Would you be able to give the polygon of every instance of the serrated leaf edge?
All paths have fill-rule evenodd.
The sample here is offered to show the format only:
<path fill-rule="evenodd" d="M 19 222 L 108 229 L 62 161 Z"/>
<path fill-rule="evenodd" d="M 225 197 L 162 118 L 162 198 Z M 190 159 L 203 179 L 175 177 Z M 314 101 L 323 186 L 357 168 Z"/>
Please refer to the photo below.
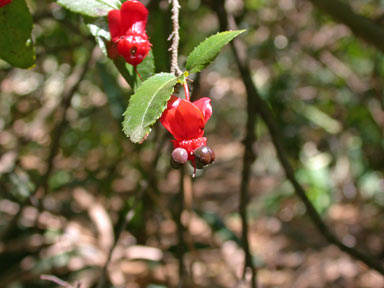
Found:
<path fill-rule="evenodd" d="M 174 76 L 174 77 L 166 82 L 160 87 L 156 91 L 154 94 L 154 95 L 158 93 L 158 91 L 159 91 L 169 83 L 174 80 L 178 78 L 177 77 L 169 73 L 160 73 L 157 75 L 165 74 Z M 153 101 L 154 97 L 152 97 L 147 106 L 143 114 L 144 115 L 145 115 L 148 109 L 151 105 L 151 104 Z M 144 121 L 144 117 L 142 117 L 142 120 L 140 124 L 142 126 Z M 151 76 L 149 79 L 152 78 Z M 172 92 L 171 93 L 172 95 Z"/>
<path fill-rule="evenodd" d="M 211 35 L 207 37 L 196 46 L 194 48 L 188 56 L 187 55 L 186 63 L 188 63 L 188 58 L 194 53 L 196 49 L 208 39 L 217 35 L 221 34 L 225 34 L 233 32 L 239 32 L 233 38 L 228 41 L 227 42 L 222 48 L 236 37 L 246 31 L 246 29 L 241 29 L 243 30 L 230 30 L 226 31 L 218 32 L 215 34 Z M 186 68 L 189 72 L 190 73 L 196 73 L 202 70 L 197 71 L 193 71 L 193 67 L 190 67 L 190 69 Z M 206 63 L 210 63 L 214 60 L 215 56 L 212 61 Z M 218 54 L 220 52 L 219 50 Z"/>
<path fill-rule="evenodd" d="M 123 114 L 123 116 L 125 116 L 128 110 L 129 106 L 130 105 L 134 95 L 140 90 L 141 87 L 145 87 L 142 85 L 153 78 L 162 76 L 163 75 L 169 75 L 174 76 L 173 78 L 167 81 L 157 89 L 153 95 L 155 95 L 166 85 L 172 81 L 173 81 L 179 78 L 170 73 L 158 73 L 145 80 L 136 91 L 135 94 L 131 96 L 128 107 Z M 124 128 L 124 123 L 128 122 L 130 120 L 126 120 L 126 117 L 123 122 L 123 132 L 130 138 L 132 142 L 137 143 L 141 143 L 146 139 L 145 135 L 141 140 L 142 141 L 133 141 L 135 140 L 131 138 L 133 133 L 131 135 L 127 135 L 127 134 Z M 152 97 L 148 105 L 143 114 L 145 116 L 148 109 L 153 101 L 154 97 Z M 143 116 L 140 123 L 139 127 L 143 127 L 144 119 L 145 117 Z M 148 128 L 144 130 L 144 131 L 148 129 L 150 130 L 144 134 L 148 135 L 151 131 L 151 127 L 145 127 Z M 150 126 L 156 122 L 157 118 L 154 122 L 149 124 L 149 126 Z M 162 112 L 167 108 L 165 106 Z M 171 95 L 173 91 L 169 94 Z"/>

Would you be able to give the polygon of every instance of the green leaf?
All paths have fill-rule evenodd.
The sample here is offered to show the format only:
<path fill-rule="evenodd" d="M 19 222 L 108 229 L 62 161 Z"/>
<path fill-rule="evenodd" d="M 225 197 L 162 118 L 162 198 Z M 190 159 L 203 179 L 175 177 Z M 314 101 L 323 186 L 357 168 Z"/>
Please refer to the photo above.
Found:
<path fill-rule="evenodd" d="M 187 58 L 186 63 L 186 69 L 191 73 L 199 72 L 211 63 L 216 57 L 224 46 L 237 36 L 246 30 L 237 30 L 235 31 L 227 31 L 219 33 L 209 37 L 202 42 L 191 52 Z"/>
<path fill-rule="evenodd" d="M 31 33 L 33 26 L 33 22 L 32 17 L 24 0 L 19 0 L 17 1 L 13 1 L 9 4 L 1 8 L 0 9 L 0 57 L 13 66 L 23 68 L 29 68 L 35 63 L 35 53 L 33 44 L 31 38 Z"/>
<path fill-rule="evenodd" d="M 92 35 L 94 36 L 97 43 L 105 56 L 108 56 L 107 52 L 106 43 L 110 41 L 112 39 L 111 38 L 108 25 L 106 18 L 84 18 L 86 24 L 87 22 L 87 25 Z"/>
<path fill-rule="evenodd" d="M 164 110 L 178 80 L 178 78 L 172 74 L 168 73 L 159 73 L 144 81 L 131 98 L 127 109 L 124 114 L 123 129 L 124 133 L 129 137 L 132 142 L 137 143 L 142 143 L 151 131 L 151 127 L 161 115 Z"/>
<path fill-rule="evenodd" d="M 114 63 L 119 72 L 120 72 L 132 89 L 135 90 L 140 86 L 142 82 L 146 80 L 153 75 L 155 70 L 154 59 L 153 53 L 151 49 L 150 51 L 143 61 L 143 62 L 136 66 L 137 71 L 141 76 L 142 79 L 140 79 L 135 71 L 133 66 L 126 62 L 122 56 L 114 60 Z"/>
<path fill-rule="evenodd" d="M 57 3 L 61 5 L 71 11 L 77 13 L 87 16 L 92 17 L 99 17 L 106 16 L 111 9 L 117 9 L 121 6 L 121 2 L 118 0 L 57 0 Z"/>

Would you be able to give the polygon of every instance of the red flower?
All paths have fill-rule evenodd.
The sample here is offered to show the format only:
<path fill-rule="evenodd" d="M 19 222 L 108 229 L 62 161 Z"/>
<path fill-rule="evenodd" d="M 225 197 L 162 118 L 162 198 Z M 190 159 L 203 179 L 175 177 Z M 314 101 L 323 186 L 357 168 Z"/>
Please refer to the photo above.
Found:
<path fill-rule="evenodd" d="M 0 8 L 6 5 L 11 3 L 13 1 L 11 0 L 0 0 Z"/>
<path fill-rule="evenodd" d="M 142 3 L 136 0 L 129 0 L 123 3 L 120 10 L 113 10 L 109 11 L 108 16 L 109 29 L 111 34 L 112 41 L 115 45 L 110 46 L 116 50 L 117 45 L 117 53 L 124 57 L 127 62 L 134 66 L 135 66 L 141 63 L 148 53 L 151 45 L 145 30 L 147 21 L 148 11 Z M 116 51 L 109 51 L 109 54 L 112 59 Z"/>
<path fill-rule="evenodd" d="M 212 115 L 212 109 L 209 98 L 204 97 L 192 103 L 186 100 L 177 97 L 173 95 L 169 101 L 166 109 L 161 116 L 160 121 L 165 128 L 174 136 L 175 140 L 172 141 L 175 148 L 180 147 L 188 151 L 188 159 L 194 161 L 194 157 L 193 152 L 195 149 L 206 145 L 206 139 L 204 136 L 204 128 L 206 123 Z"/>

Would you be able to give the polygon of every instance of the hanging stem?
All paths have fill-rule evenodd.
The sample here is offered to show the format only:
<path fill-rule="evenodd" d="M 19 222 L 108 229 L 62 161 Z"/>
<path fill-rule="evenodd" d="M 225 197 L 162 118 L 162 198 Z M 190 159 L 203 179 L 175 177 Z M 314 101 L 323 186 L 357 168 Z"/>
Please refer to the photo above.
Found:
<path fill-rule="evenodd" d="M 179 27 L 179 10 L 181 7 L 178 1 L 179 0 L 169 0 L 169 1 L 172 5 L 172 10 L 171 8 L 172 16 L 173 30 L 168 39 L 168 40 L 172 40 L 172 44 L 169 50 L 172 54 L 171 55 L 171 73 L 175 74 L 177 76 L 181 75 L 182 73 L 178 65 L 178 49 L 180 37 L 179 34 L 180 25 Z"/>
<path fill-rule="evenodd" d="M 183 167 L 180 171 L 180 188 L 178 200 L 178 206 L 175 215 L 175 220 L 177 227 L 178 245 L 177 256 L 179 264 L 179 283 L 178 287 L 182 287 L 185 280 L 186 270 L 184 264 L 184 257 L 185 251 L 184 236 L 183 234 L 185 229 L 182 223 L 182 219 L 181 219 L 184 208 L 184 170 Z M 173 30 L 168 39 L 168 40 L 172 40 L 172 44 L 169 50 L 171 53 L 171 73 L 177 76 L 183 74 L 178 65 L 178 49 L 180 37 L 179 36 L 179 9 L 181 8 L 178 0 L 168 0 L 172 5 L 172 10 L 171 8 L 172 16 Z M 185 97 L 188 102 L 190 98 L 188 86 L 185 79 L 183 85 L 184 87 Z"/>
<path fill-rule="evenodd" d="M 184 89 L 185 93 L 185 97 L 186 101 L 190 101 L 190 96 L 188 84 L 187 85 L 186 79 L 183 84 Z"/>
<path fill-rule="evenodd" d="M 178 205 L 176 213 L 176 219 L 178 239 L 178 245 L 177 254 L 179 265 L 179 287 L 183 287 L 183 284 L 186 272 L 184 264 L 185 244 L 184 240 L 184 236 L 183 234 L 185 229 L 182 223 L 182 215 L 184 208 L 184 170 L 182 167 L 180 170 L 180 183 L 178 199 Z"/>
<path fill-rule="evenodd" d="M 134 66 L 134 70 L 136 74 L 137 74 L 141 81 L 142 80 L 143 80 L 141 75 L 140 74 L 137 69 L 137 66 Z"/>

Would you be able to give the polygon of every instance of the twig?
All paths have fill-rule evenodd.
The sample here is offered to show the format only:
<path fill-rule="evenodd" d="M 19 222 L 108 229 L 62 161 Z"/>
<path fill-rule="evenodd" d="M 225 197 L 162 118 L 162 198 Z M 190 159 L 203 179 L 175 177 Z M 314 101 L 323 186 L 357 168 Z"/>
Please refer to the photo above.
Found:
<path fill-rule="evenodd" d="M 97 287 L 97 288 L 101 288 L 104 286 L 106 278 L 108 266 L 109 266 L 112 256 L 113 252 L 116 247 L 121 235 L 123 231 L 125 231 L 129 222 L 131 221 L 135 214 L 135 211 L 139 202 L 139 199 L 141 199 L 144 189 L 144 185 L 141 185 L 141 189 L 140 190 L 137 194 L 134 200 L 132 207 L 126 211 L 126 213 L 124 219 L 115 236 L 114 242 L 110 249 L 108 253 L 107 260 L 103 267 L 99 280 Z"/>
<path fill-rule="evenodd" d="M 183 234 L 184 232 L 184 227 L 182 223 L 182 215 L 184 208 L 184 170 L 182 167 L 180 170 L 180 182 L 178 200 L 177 202 L 178 204 L 175 217 L 176 219 L 178 239 L 178 247 L 177 254 L 179 265 L 179 286 L 177 287 L 183 287 L 184 280 L 186 273 L 185 267 L 184 264 L 184 260 L 185 246 Z"/>
<path fill-rule="evenodd" d="M 250 250 L 247 211 L 247 206 L 249 202 L 249 185 L 251 173 L 251 168 L 252 164 L 255 160 L 256 156 L 253 150 L 253 144 L 255 143 L 256 139 L 255 129 L 256 125 L 256 113 L 253 98 L 251 94 L 247 94 L 247 113 L 246 136 L 244 142 L 245 149 L 244 149 L 242 173 L 240 190 L 240 194 L 239 213 L 241 218 L 242 226 L 242 245 L 245 255 L 245 260 L 243 274 L 243 279 L 245 279 L 247 268 L 251 270 L 252 275 L 251 282 L 252 288 L 257 288 L 257 272 L 253 262 L 252 255 Z"/>
<path fill-rule="evenodd" d="M 46 280 L 54 283 L 62 287 L 69 288 L 79 288 L 82 286 L 78 283 L 74 285 L 71 285 L 71 284 L 65 281 L 64 281 L 57 277 L 53 275 L 41 275 L 40 278 L 42 280 Z"/>
<path fill-rule="evenodd" d="M 380 261 L 372 257 L 357 250 L 347 246 L 341 242 L 323 221 L 317 211 L 312 204 L 307 196 L 306 192 L 295 177 L 294 169 L 292 167 L 289 161 L 282 143 L 283 143 L 277 124 L 275 122 L 273 115 L 268 106 L 262 98 L 257 98 L 255 104 L 259 113 L 266 125 L 270 134 L 278 156 L 278 158 L 285 172 L 286 176 L 294 188 L 297 195 L 303 202 L 312 221 L 323 236 L 330 242 L 337 246 L 341 250 L 345 252 L 354 258 L 361 261 L 371 268 L 377 271 L 384 276 L 384 269 Z"/>
<path fill-rule="evenodd" d="M 276 123 L 272 112 L 265 101 L 260 97 L 252 80 L 251 73 L 246 61 L 241 61 L 243 56 L 239 50 L 237 45 L 232 45 L 232 50 L 242 77 L 243 82 L 246 87 L 247 93 L 252 93 L 255 101 L 254 104 L 258 113 L 265 123 L 271 136 L 273 144 L 276 150 L 278 158 L 285 172 L 287 178 L 294 188 L 295 192 L 305 205 L 308 215 L 320 233 L 331 243 L 335 245 L 341 250 L 348 254 L 352 257 L 364 263 L 369 267 L 384 275 L 384 269 L 382 263 L 373 257 L 343 244 L 327 226 L 322 219 L 307 196 L 306 192 L 295 177 L 294 169 L 292 167 L 289 161 L 283 145 L 283 139 Z M 228 27 L 228 19 L 230 20 L 232 25 L 236 25 L 233 17 L 226 18 L 228 17 L 224 9 L 223 14 L 224 16 L 219 15 L 221 27 Z M 235 39 L 234 44 L 242 44 L 241 39 Z"/>
<path fill-rule="evenodd" d="M 248 225 L 247 210 L 247 206 L 249 202 L 249 185 L 251 173 L 251 164 L 255 161 L 256 155 L 253 149 L 253 146 L 256 140 L 256 131 L 255 133 L 257 118 L 257 112 L 255 104 L 255 98 L 258 93 L 257 88 L 250 89 L 249 85 L 246 85 L 247 93 L 247 112 L 246 135 L 244 141 L 245 150 L 244 148 L 242 175 L 241 180 L 240 195 L 239 214 L 240 214 L 242 225 L 242 246 L 245 256 L 243 275 L 242 274 L 244 280 L 248 269 L 251 270 L 251 282 L 252 288 L 257 288 L 257 270 L 253 262 L 252 255 L 250 250 Z M 224 6 L 224 2 L 217 0 L 214 4 L 215 10 L 219 18 L 220 24 L 222 30 L 228 30 L 228 26 L 227 13 Z M 238 49 L 242 51 L 242 60 L 237 56 L 237 60 L 242 66 L 246 64 L 245 47 L 238 47 Z M 242 78 L 248 82 L 253 80 L 242 73 Z M 234 47 L 233 43 L 231 43 L 231 47 L 237 51 Z"/>
<path fill-rule="evenodd" d="M 179 3 L 178 0 L 169 0 L 169 1 L 172 5 L 172 10 L 171 8 L 172 15 L 171 20 L 172 18 L 173 30 L 168 39 L 168 40 L 172 40 L 172 44 L 169 50 L 170 51 L 172 52 L 171 57 L 171 73 L 175 74 L 177 76 L 181 75 L 182 73 L 178 65 L 178 49 L 180 37 L 179 34 L 180 25 L 179 27 L 179 9 L 181 8 Z"/>

